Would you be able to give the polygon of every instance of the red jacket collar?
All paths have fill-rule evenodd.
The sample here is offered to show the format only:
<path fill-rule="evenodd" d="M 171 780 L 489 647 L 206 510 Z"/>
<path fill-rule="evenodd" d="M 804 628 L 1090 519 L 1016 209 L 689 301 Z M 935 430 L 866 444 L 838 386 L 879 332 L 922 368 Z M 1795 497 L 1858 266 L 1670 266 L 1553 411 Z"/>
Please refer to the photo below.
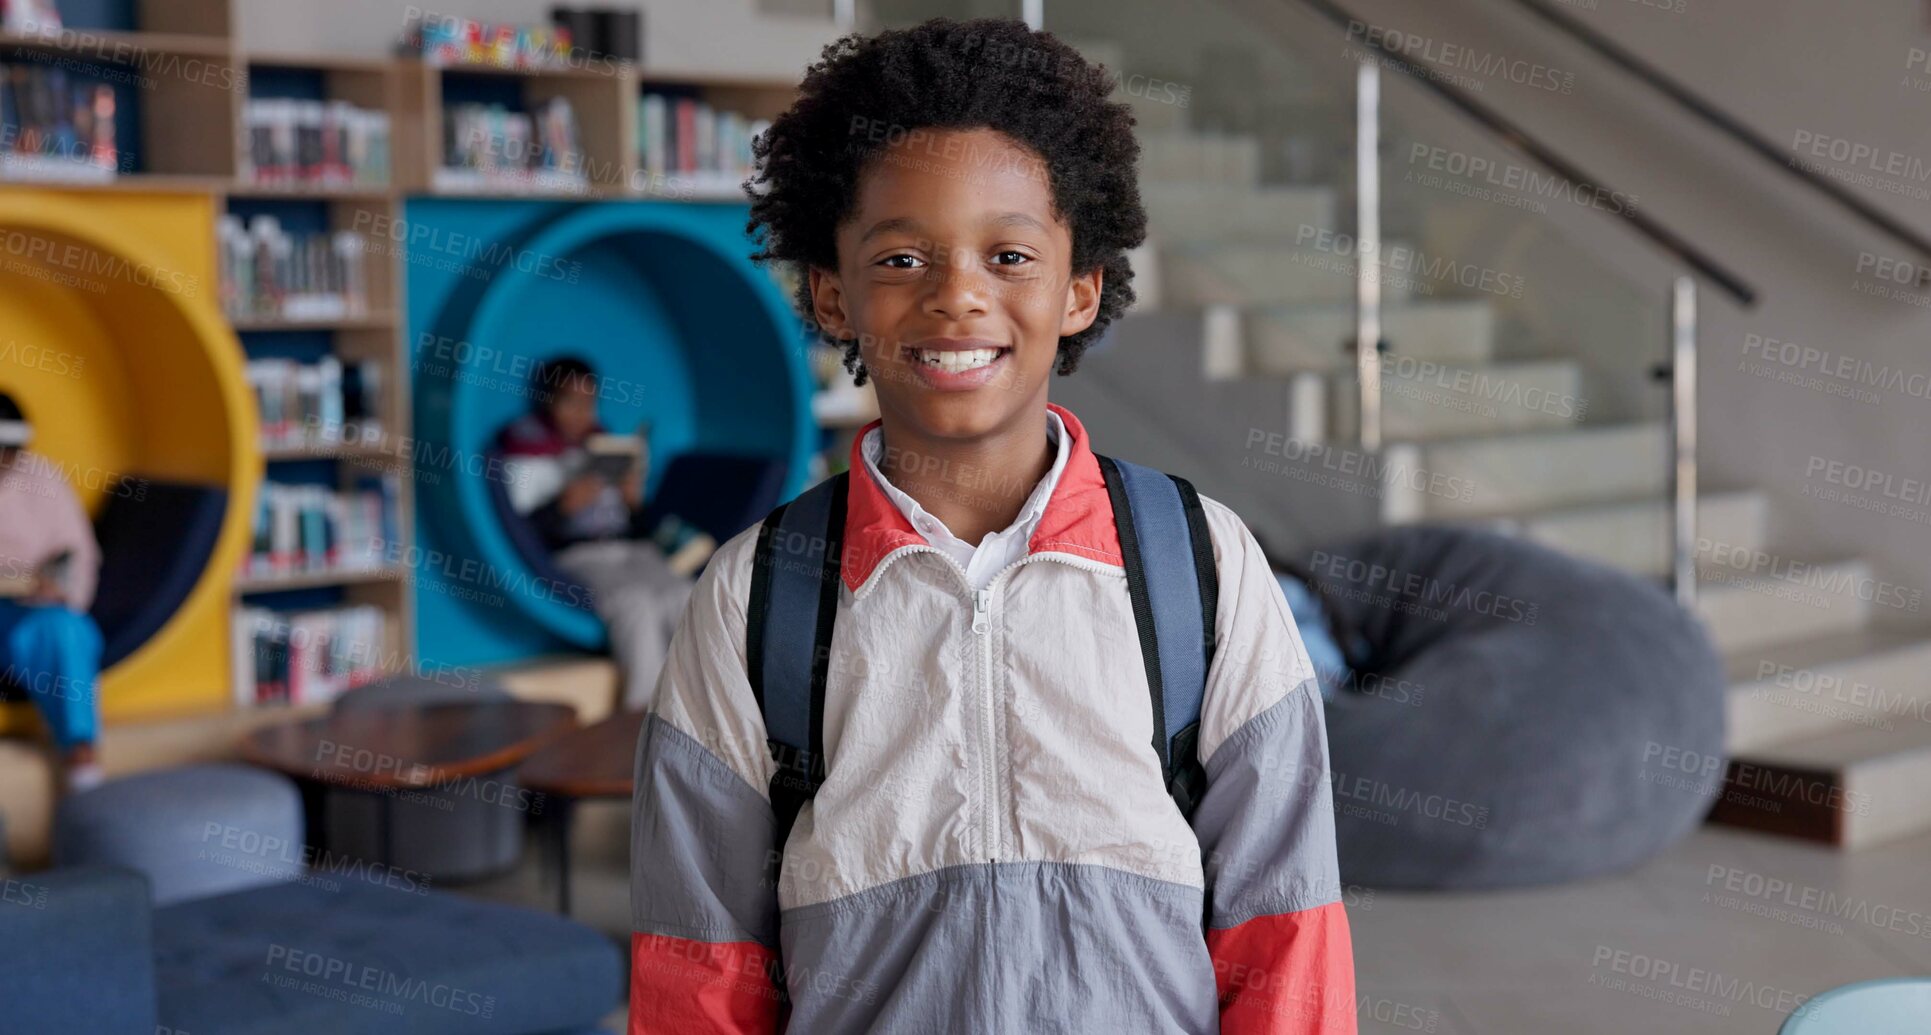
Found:
<path fill-rule="evenodd" d="M 1107 564 L 1123 564 L 1109 498 L 1101 472 L 1083 426 L 1069 410 L 1048 402 L 1048 407 L 1059 415 L 1071 439 L 1071 453 L 1028 544 L 1028 554 L 1051 551 L 1071 553 Z M 845 584 L 855 592 L 866 583 L 882 558 L 903 546 L 927 543 L 869 474 L 862 453 L 863 438 L 883 421 L 875 419 L 860 429 L 851 447 L 842 571 Z"/>

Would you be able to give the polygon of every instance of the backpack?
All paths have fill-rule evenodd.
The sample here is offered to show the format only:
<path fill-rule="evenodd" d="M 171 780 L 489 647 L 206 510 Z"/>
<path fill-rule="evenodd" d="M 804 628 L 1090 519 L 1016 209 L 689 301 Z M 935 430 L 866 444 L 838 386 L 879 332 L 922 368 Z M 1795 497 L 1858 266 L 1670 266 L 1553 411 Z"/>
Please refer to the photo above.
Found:
<path fill-rule="evenodd" d="M 765 723 L 769 749 L 777 767 L 769 786 L 781 853 L 797 815 L 824 782 L 827 767 L 822 736 L 827 674 L 841 575 L 849 471 L 825 480 L 770 513 L 759 529 L 747 606 L 747 674 Z M 1206 677 L 1213 657 L 1218 583 L 1212 545 L 1197 492 L 1187 480 L 1130 462 L 1098 455 L 1118 531 L 1130 598 L 1150 688 L 1154 741 L 1169 794 L 1183 815 L 1190 817 L 1206 782 L 1197 753 L 1197 737 Z"/>

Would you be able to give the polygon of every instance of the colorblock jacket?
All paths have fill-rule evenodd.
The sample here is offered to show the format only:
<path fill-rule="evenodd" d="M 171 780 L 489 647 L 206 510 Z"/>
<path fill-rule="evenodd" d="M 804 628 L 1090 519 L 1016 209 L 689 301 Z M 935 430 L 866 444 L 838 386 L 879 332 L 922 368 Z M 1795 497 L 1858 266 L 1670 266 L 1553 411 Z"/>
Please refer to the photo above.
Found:
<path fill-rule="evenodd" d="M 632 840 L 631 1034 L 741 1032 L 1189 1033 L 1351 1035 L 1356 1029 L 1351 945 L 1336 866 L 1326 738 L 1315 676 L 1278 585 L 1255 540 L 1232 510 L 1203 496 L 1218 571 L 1217 644 L 1202 706 L 1199 752 L 1209 783 L 1190 821 L 1170 799 L 1154 747 L 1149 691 L 1108 494 L 1085 431 L 1071 412 L 1057 406 L 1074 448 L 1023 557 L 975 595 L 956 563 L 925 542 L 869 476 L 849 479 L 843 574 L 824 705 L 828 777 L 780 846 L 767 790 L 774 766 L 746 669 L 745 618 L 757 528 L 727 541 L 700 578 L 672 645 L 638 749 Z"/>

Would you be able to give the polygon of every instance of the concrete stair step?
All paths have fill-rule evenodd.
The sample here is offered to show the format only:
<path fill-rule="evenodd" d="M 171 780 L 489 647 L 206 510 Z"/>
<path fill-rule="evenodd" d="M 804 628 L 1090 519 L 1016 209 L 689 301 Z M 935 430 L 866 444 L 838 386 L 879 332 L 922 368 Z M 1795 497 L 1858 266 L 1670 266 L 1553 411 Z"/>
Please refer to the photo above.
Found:
<path fill-rule="evenodd" d="M 1309 302 L 1339 304 L 1354 298 L 1357 257 L 1336 248 L 1332 240 L 1323 248 L 1318 237 L 1302 246 L 1289 239 L 1270 241 L 1185 242 L 1157 248 L 1159 299 L 1147 303 L 1165 308 L 1196 308 L 1222 304 L 1246 306 Z M 1403 303 L 1410 295 L 1414 281 L 1401 275 L 1384 274 L 1383 295 L 1389 303 Z"/>
<path fill-rule="evenodd" d="M 1140 174 L 1143 183 L 1174 182 L 1251 188 L 1259 183 L 1261 160 L 1259 138 L 1240 134 L 1212 133 L 1177 130 L 1149 130 L 1137 133 L 1141 147 Z"/>
<path fill-rule="evenodd" d="M 1493 527 L 1581 557 L 1641 575 L 1659 577 L 1667 574 L 1671 561 L 1668 537 L 1671 507 L 1666 499 L 1651 498 L 1595 504 L 1488 519 Z M 1698 504 L 1698 536 L 1753 548 L 1760 547 L 1767 532 L 1767 500 L 1757 491 L 1703 493 Z"/>
<path fill-rule="evenodd" d="M 1857 630 L 1867 625 L 1872 608 L 1865 596 L 1872 579 L 1868 562 L 1854 558 L 1806 565 L 1787 574 L 1748 573 L 1706 562 L 1700 565 L 1697 608 L 1719 649 L 1727 656 L 1772 644 L 1801 641 Z"/>
<path fill-rule="evenodd" d="M 1309 374 L 1323 375 L 1352 371 L 1355 361 L 1352 346 L 1355 324 L 1352 304 L 1309 303 L 1304 304 L 1246 307 L 1230 305 L 1209 306 L 1204 310 L 1206 350 L 1222 360 L 1208 364 L 1210 376 L 1226 379 L 1257 377 L 1291 378 Z M 1486 301 L 1475 299 L 1414 300 L 1384 309 L 1383 326 L 1388 339 L 1402 344 L 1391 356 L 1450 364 L 1478 365 L 1490 360 L 1494 338 L 1493 311 Z"/>
<path fill-rule="evenodd" d="M 1798 738 L 1871 728 L 1889 730 L 1912 724 L 1931 725 L 1931 687 L 1924 674 L 1931 669 L 1931 630 L 1866 628 L 1803 641 L 1768 644 L 1729 656 L 1731 687 L 1727 703 L 1728 747 L 1735 754 Z"/>
<path fill-rule="evenodd" d="M 1854 851 L 1931 830 L 1931 797 L 1924 792 L 1931 783 L 1931 723 L 1913 721 L 1886 728 L 1865 727 L 1806 736 L 1736 752 L 1726 765 L 1724 792 L 1711 814 L 1711 821 L 1826 843 Z"/>
<path fill-rule="evenodd" d="M 1383 496 L 1383 519 L 1392 525 L 1430 519 L 1465 519 L 1502 516 L 1662 495 L 1666 484 L 1665 455 L 1666 427 L 1659 423 L 1635 423 L 1464 439 L 1390 442 L 1385 449 L 1383 466 L 1390 482 Z"/>
<path fill-rule="evenodd" d="M 1328 188 L 1271 186 L 1248 190 L 1231 190 L 1219 184 L 1184 182 L 1149 182 L 1142 186 L 1142 199 L 1148 213 L 1151 236 L 1167 243 L 1256 239 L 1293 240 L 1307 235 L 1307 226 L 1318 230 L 1334 228 L 1335 196 Z"/>
<path fill-rule="evenodd" d="M 1566 429 L 1578 425 L 1587 410 L 1582 395 L 1582 369 L 1577 362 L 1560 358 L 1471 365 L 1449 364 L 1405 356 L 1385 356 L 1382 371 L 1382 415 L 1384 436 L 1420 440 Z M 1357 427 L 1360 396 L 1356 373 L 1352 369 L 1330 375 L 1329 382 L 1334 434 Z"/>

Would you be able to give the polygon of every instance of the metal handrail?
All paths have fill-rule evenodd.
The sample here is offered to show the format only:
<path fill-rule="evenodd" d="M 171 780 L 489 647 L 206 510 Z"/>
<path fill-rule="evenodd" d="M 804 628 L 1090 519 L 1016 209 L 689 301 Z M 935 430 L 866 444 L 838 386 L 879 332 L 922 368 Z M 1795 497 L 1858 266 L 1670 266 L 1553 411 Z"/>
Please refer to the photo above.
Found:
<path fill-rule="evenodd" d="M 1428 74 L 1425 68 L 1408 59 L 1387 41 L 1367 37 L 1360 42 L 1380 54 L 1385 64 L 1424 86 L 1511 145 L 1574 186 L 1594 186 L 1609 190 L 1601 179 L 1591 177 L 1515 123 L 1458 88 Z M 1754 306 L 1758 293 L 1751 284 L 1667 226 L 1628 205 L 1612 213 L 1743 306 Z M 1299 0 L 1304 5 L 1345 30 L 1363 23 L 1331 0 Z"/>
<path fill-rule="evenodd" d="M 1355 347 L 1359 397 L 1358 442 L 1365 451 L 1378 452 L 1382 446 L 1381 395 L 1381 371 L 1382 331 L 1380 267 L 1380 149 L 1379 72 L 1375 65 L 1364 63 L 1356 70 L 1356 324 Z"/>
<path fill-rule="evenodd" d="M 1542 0 L 1514 0 L 1518 5 L 1573 37 L 1603 57 L 1666 96 L 1700 120 L 1725 134 L 1814 190 L 1826 196 L 1870 226 L 1916 250 L 1920 255 L 1931 256 L 1931 241 L 1837 183 L 1806 168 L 1765 137 L 1652 64 L 1565 12 L 1558 11 Z"/>
<path fill-rule="evenodd" d="M 1697 506 L 1697 300 L 1694 280 L 1684 275 L 1674 281 L 1670 316 L 1671 358 L 1668 371 L 1672 400 L 1669 430 L 1672 478 L 1668 538 L 1673 592 L 1678 601 L 1686 610 L 1696 604 Z"/>

